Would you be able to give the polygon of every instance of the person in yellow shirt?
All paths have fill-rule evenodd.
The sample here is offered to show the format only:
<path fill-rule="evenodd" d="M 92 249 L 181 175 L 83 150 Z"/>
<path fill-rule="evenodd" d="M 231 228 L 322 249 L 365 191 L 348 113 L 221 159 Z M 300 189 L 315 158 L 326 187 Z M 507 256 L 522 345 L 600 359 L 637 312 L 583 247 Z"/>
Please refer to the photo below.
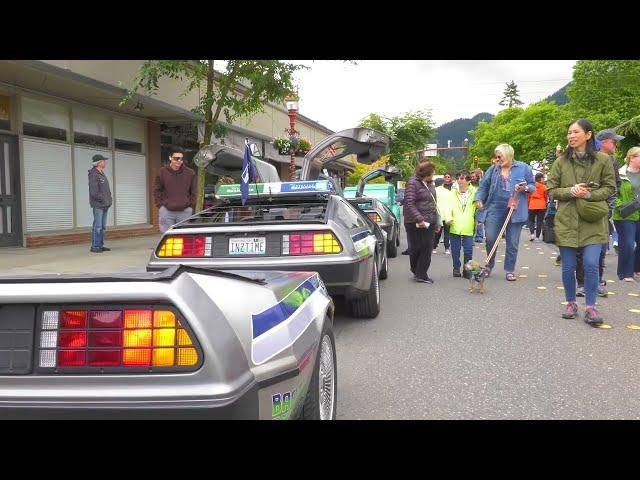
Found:
<path fill-rule="evenodd" d="M 456 174 L 457 189 L 453 189 L 441 200 L 438 196 L 438 205 L 443 219 L 443 223 L 449 225 L 453 271 L 453 277 L 460 277 L 469 278 L 469 271 L 460 272 L 462 264 L 472 259 L 473 251 L 473 242 L 476 206 L 474 200 L 476 188 L 470 184 L 471 176 L 469 171 L 464 170 Z M 464 261 L 460 261 L 460 249 L 463 249 Z"/>

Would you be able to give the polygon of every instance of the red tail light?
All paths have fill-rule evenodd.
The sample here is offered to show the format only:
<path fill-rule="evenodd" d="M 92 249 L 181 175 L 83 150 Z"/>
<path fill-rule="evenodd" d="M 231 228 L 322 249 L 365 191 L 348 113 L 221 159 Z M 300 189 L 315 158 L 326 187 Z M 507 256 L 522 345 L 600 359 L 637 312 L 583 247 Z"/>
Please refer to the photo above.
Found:
<path fill-rule="evenodd" d="M 293 232 L 282 235 L 282 255 L 304 255 L 323 254 L 340 253 L 342 249 L 338 240 L 331 231 L 306 231 L 301 232 Z"/>
<path fill-rule="evenodd" d="M 163 367 L 193 370 L 200 362 L 201 356 L 189 333 L 180 322 L 173 311 L 168 309 L 140 308 L 118 308 L 109 310 L 87 309 L 47 309 L 42 314 L 40 328 L 39 368 L 100 368 L 111 367 L 116 370 L 140 367 L 147 369 Z"/>
<path fill-rule="evenodd" d="M 211 256 L 212 244 L 212 238 L 208 236 L 197 236 L 175 235 L 165 237 L 157 253 L 157 257 L 198 257 Z"/>
<path fill-rule="evenodd" d="M 377 223 L 381 222 L 381 218 L 379 214 L 376 212 L 368 212 L 367 214 L 371 220 Z"/>

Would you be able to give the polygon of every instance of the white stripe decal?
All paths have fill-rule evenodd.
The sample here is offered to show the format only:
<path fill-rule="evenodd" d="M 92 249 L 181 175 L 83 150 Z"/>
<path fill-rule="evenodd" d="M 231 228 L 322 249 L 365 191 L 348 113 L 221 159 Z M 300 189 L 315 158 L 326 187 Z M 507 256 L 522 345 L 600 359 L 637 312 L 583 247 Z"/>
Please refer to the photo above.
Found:
<path fill-rule="evenodd" d="M 252 362 L 257 365 L 260 365 L 289 347 L 303 334 L 306 329 L 318 316 L 322 315 L 326 308 L 329 300 L 317 289 L 297 310 L 294 314 L 285 321 L 264 333 L 252 341 Z"/>

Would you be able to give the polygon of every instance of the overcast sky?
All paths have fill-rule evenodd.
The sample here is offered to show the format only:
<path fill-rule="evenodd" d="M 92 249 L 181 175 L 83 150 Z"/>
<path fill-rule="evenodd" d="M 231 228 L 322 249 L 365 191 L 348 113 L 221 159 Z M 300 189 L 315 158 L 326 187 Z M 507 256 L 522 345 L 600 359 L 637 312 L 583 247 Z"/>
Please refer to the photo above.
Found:
<path fill-rule="evenodd" d="M 396 60 L 357 61 L 357 65 L 335 61 L 297 61 L 311 67 L 308 71 L 298 72 L 296 77 L 299 83 L 300 107 L 301 114 L 335 131 L 353 127 L 370 113 L 377 113 L 387 116 L 399 115 L 409 111 L 430 110 L 436 126 L 458 118 L 469 118 L 481 112 L 495 113 L 504 108 L 497 103 L 502 99 L 506 82 L 515 81 L 519 88 L 520 98 L 526 105 L 540 100 L 552 94 L 571 80 L 575 60 L 520 60 L 514 61 L 446 60 L 422 61 Z"/>

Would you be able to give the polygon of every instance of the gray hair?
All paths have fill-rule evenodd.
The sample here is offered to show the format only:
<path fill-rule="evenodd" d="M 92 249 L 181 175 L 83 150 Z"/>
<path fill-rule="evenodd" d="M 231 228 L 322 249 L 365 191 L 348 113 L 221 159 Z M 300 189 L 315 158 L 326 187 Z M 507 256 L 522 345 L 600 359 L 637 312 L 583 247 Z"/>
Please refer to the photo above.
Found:
<path fill-rule="evenodd" d="M 514 157 L 514 150 L 512 146 L 508 144 L 504 143 L 497 146 L 494 150 L 494 154 L 501 153 L 504 159 L 508 162 L 512 162 Z"/>

